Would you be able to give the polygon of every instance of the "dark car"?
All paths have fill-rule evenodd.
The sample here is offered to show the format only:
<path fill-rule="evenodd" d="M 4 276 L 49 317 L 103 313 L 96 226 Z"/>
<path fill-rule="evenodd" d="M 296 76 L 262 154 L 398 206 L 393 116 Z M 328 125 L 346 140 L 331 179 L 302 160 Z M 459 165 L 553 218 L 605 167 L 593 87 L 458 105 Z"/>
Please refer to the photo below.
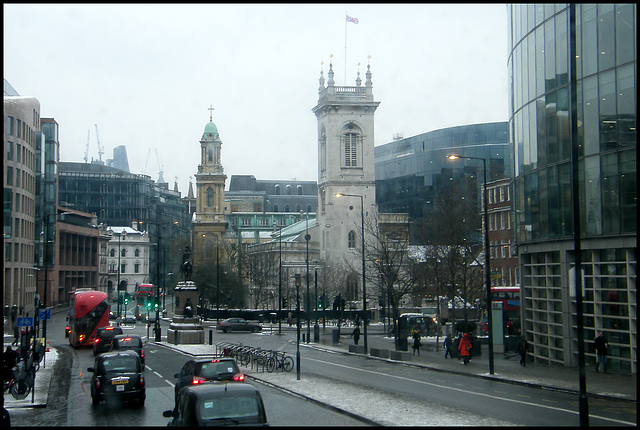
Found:
<path fill-rule="evenodd" d="M 140 359 L 142 365 L 144 368 L 145 362 L 144 347 L 142 339 L 140 335 L 132 334 L 122 334 L 114 337 L 112 341 L 110 351 L 114 351 L 131 350 L 135 351 L 138 355 Z"/>
<path fill-rule="evenodd" d="M 94 367 L 90 367 L 86 370 L 93 373 L 91 379 L 91 394 L 93 406 L 104 400 L 108 402 L 112 400 L 130 401 L 135 403 L 139 407 L 143 407 L 146 398 L 145 379 L 143 373 L 143 369 L 138 356 L 134 351 L 122 351 L 118 352 L 107 352 L 96 356 L 94 363 Z"/>
<path fill-rule="evenodd" d="M 168 410 L 163 412 L 163 417 L 173 417 L 168 426 L 220 426 L 235 425 L 268 426 L 266 414 L 260 392 L 253 386 L 249 384 L 220 384 L 209 383 L 200 385 L 184 387 L 179 393 L 174 411 Z"/>
<path fill-rule="evenodd" d="M 255 333 L 262 331 L 262 326 L 257 323 L 253 323 L 248 321 L 243 318 L 230 318 L 222 321 L 217 326 L 217 330 L 221 330 L 226 333 L 229 333 L 233 331 L 247 331 Z"/>
<path fill-rule="evenodd" d="M 227 357 L 222 358 L 192 359 L 186 362 L 180 372 L 173 376 L 176 378 L 175 387 L 176 400 L 177 395 L 181 388 L 191 385 L 198 385 L 208 381 L 219 381 L 244 382 L 245 376 L 240 370 L 234 358 Z"/>
<path fill-rule="evenodd" d="M 122 328 L 118 327 L 108 326 L 110 327 L 104 327 L 97 329 L 96 336 L 93 346 L 93 352 L 94 356 L 100 353 L 109 351 L 111 346 L 112 341 L 115 336 L 123 334 Z"/>
<path fill-rule="evenodd" d="M 136 318 L 132 317 L 128 316 L 130 317 L 124 317 L 121 319 L 121 323 L 127 325 L 135 325 L 136 323 Z"/>

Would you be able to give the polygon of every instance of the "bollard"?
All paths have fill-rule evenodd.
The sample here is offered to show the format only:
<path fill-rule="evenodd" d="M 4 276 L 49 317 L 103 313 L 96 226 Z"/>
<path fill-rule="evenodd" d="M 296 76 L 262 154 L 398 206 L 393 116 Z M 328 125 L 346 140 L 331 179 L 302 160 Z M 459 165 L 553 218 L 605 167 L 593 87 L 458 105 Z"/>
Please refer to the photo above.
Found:
<path fill-rule="evenodd" d="M 210 330 L 209 333 L 209 345 L 212 345 L 213 337 L 213 330 Z"/>
<path fill-rule="evenodd" d="M 302 333 L 302 342 L 305 343 L 306 341 L 305 333 Z"/>

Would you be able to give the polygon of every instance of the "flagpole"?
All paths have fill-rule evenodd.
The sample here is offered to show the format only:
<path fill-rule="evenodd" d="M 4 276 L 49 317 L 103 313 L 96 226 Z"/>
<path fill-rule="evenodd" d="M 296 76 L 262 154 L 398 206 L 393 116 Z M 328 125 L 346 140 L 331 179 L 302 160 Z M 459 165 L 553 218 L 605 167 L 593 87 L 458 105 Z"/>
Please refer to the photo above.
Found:
<path fill-rule="evenodd" d="M 348 16 L 346 10 L 345 12 L 345 58 L 344 77 L 344 84 L 346 87 L 346 71 L 347 53 L 347 23 L 348 25 L 347 16 Z"/>

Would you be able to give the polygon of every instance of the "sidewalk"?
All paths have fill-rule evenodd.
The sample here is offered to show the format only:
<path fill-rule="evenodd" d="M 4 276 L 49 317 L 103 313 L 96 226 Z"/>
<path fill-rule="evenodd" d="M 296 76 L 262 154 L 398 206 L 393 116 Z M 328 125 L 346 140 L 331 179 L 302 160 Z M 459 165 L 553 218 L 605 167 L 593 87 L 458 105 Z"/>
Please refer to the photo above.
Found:
<path fill-rule="evenodd" d="M 420 349 L 420 356 L 412 354 L 411 341 L 402 361 L 367 356 L 366 358 L 391 361 L 405 365 L 415 366 L 437 371 L 461 374 L 504 382 L 572 392 L 579 394 L 579 368 L 571 368 L 527 362 L 526 368 L 519 364 L 520 356 L 512 353 L 494 353 L 494 375 L 489 373 L 488 345 L 483 345 L 481 356 L 472 358 L 468 366 L 462 365 L 459 359 L 444 359 L 443 338 L 440 338 L 440 345 L 436 352 L 436 337 L 422 338 L 423 345 Z M 591 397 L 599 397 L 637 402 L 637 384 L 635 376 L 616 372 L 596 373 L 594 367 L 586 364 L 585 374 L 587 395 Z M 346 328 L 341 331 L 340 344 L 322 343 L 308 343 L 309 346 L 349 354 L 349 345 L 354 345 L 353 339 L 349 336 L 351 329 Z M 394 350 L 394 339 L 374 332 L 368 335 L 368 348 Z M 321 329 L 321 338 L 331 342 L 331 332 L 328 326 L 323 336 Z M 363 337 L 361 336 L 359 346 L 363 346 Z"/>
<path fill-rule="evenodd" d="M 45 354 L 44 360 L 40 363 L 40 367 L 35 376 L 35 388 L 25 399 L 17 400 L 8 392 L 3 394 L 3 399 L 4 407 L 8 409 L 15 408 L 38 408 L 47 406 L 48 395 L 54 367 L 57 357 L 57 353 L 55 348 L 50 348 Z M 14 338 L 5 334 L 4 338 L 3 353 L 10 344 Z"/>

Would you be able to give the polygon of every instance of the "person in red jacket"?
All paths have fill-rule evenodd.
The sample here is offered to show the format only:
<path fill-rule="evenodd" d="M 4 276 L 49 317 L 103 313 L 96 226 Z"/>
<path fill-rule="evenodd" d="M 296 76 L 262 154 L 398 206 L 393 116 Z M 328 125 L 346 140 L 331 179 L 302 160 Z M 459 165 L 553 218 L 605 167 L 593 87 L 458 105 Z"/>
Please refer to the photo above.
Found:
<path fill-rule="evenodd" d="M 469 337 L 468 333 L 464 333 L 463 337 L 459 343 L 458 348 L 460 355 L 463 359 L 463 364 L 466 365 L 469 363 L 469 359 L 470 355 L 471 347 L 470 337 Z"/>

